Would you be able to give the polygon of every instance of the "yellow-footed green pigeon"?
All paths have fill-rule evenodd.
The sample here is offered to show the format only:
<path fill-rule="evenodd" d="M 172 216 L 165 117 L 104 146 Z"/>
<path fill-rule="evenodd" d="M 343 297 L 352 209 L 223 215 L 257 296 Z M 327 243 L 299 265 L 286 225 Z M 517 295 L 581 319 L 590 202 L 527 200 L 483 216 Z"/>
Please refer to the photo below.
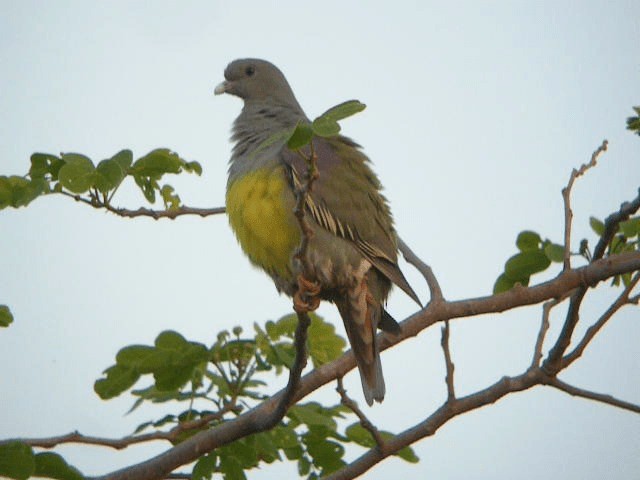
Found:
<path fill-rule="evenodd" d="M 319 176 L 315 181 L 306 203 L 306 217 L 313 232 L 306 252 L 312 271 L 306 274 L 320 286 L 319 297 L 336 305 L 342 318 L 360 373 L 365 399 L 369 405 L 384 398 L 385 388 L 376 336 L 377 328 L 392 333 L 399 333 L 399 326 L 384 308 L 392 284 L 397 285 L 419 304 L 418 298 L 399 269 L 397 262 L 397 237 L 387 200 L 381 193 L 381 185 L 359 145 L 344 136 L 312 138 Z M 216 94 L 227 93 L 241 98 L 245 104 L 233 125 L 232 136 L 233 146 L 226 193 L 226 209 L 230 224 L 242 248 L 252 262 L 272 277 L 278 291 L 293 297 L 299 287 L 293 257 L 301 241 L 301 229 L 294 213 L 296 198 L 294 189 L 303 182 L 307 167 L 306 160 L 287 147 L 285 140 L 273 142 L 278 133 L 292 129 L 301 121 L 308 121 L 285 77 L 277 67 L 267 61 L 256 59 L 239 59 L 229 64 L 224 73 L 225 80 L 214 89 Z"/>

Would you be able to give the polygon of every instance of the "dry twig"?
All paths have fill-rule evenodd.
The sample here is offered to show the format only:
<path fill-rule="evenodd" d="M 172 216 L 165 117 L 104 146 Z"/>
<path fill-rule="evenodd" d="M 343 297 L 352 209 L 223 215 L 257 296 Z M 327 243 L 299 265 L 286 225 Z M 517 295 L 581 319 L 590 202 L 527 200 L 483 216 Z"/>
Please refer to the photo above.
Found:
<path fill-rule="evenodd" d="M 564 229 L 564 270 L 567 270 L 571 268 L 570 260 L 571 250 L 571 230 L 573 214 L 570 203 L 570 196 L 572 187 L 576 179 L 583 174 L 589 169 L 596 166 L 598 158 L 601 154 L 607 150 L 608 145 L 608 141 L 605 139 L 599 147 L 592 154 L 590 162 L 582 165 L 579 169 L 573 169 L 567 186 L 562 190 L 562 194 L 564 203 L 565 222 Z"/>
<path fill-rule="evenodd" d="M 441 345 L 443 349 L 446 368 L 446 375 L 445 379 L 447 387 L 447 402 L 455 400 L 454 375 L 455 366 L 452 361 L 450 352 L 449 341 L 450 329 L 449 320 L 445 320 L 444 325 L 442 328 Z"/>
<path fill-rule="evenodd" d="M 385 451 L 385 442 L 379 431 L 360 409 L 355 401 L 348 396 L 343 386 L 342 378 L 341 376 L 337 378 L 337 385 L 336 390 L 339 394 L 341 399 L 341 403 L 351 410 L 359 419 L 361 426 L 371 434 L 377 446 L 381 451 Z"/>

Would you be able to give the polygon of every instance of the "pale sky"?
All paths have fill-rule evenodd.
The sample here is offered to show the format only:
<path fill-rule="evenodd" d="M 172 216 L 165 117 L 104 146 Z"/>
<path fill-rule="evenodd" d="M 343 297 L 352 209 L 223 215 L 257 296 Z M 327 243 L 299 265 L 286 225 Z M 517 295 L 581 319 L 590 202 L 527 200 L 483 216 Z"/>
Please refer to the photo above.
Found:
<path fill-rule="evenodd" d="M 228 62 L 239 57 L 261 57 L 276 63 L 287 76 L 303 108 L 311 118 L 343 100 L 357 98 L 369 108 L 343 123 L 344 133 L 363 145 L 382 181 L 402 237 L 434 269 L 449 300 L 488 294 L 506 259 L 515 253 L 516 233 L 527 228 L 560 243 L 563 224 L 561 192 L 573 168 L 586 161 L 605 137 L 611 145 L 598 166 L 574 186 L 574 250 L 584 236 L 596 243 L 587 221 L 590 215 L 602 218 L 635 195 L 640 184 L 640 139 L 625 131 L 625 119 L 639 101 L 640 4 L 636 1 L 370 2 L 85 2 L 1 1 L 0 25 L 0 174 L 26 174 L 32 152 L 81 152 L 98 161 L 128 147 L 138 157 L 157 147 L 168 147 L 204 166 L 204 175 L 167 178 L 188 206 L 214 207 L 223 205 L 231 123 L 242 108 L 238 98 L 212 96 Z M 124 417 L 133 400 L 127 396 L 103 403 L 93 391 L 93 384 L 123 345 L 151 342 L 164 329 L 175 329 L 191 340 L 212 343 L 218 330 L 275 319 L 291 311 L 291 301 L 278 296 L 268 276 L 249 266 L 223 216 L 169 221 L 125 220 L 55 196 L 38 199 L 26 209 L 0 211 L 0 303 L 11 307 L 16 323 L 0 332 L 0 399 L 0 437 L 56 435 L 77 429 L 91 435 L 118 437 L 167 410 L 142 408 Z M 539 387 L 458 418 L 413 447 L 421 460 L 417 466 L 392 457 L 371 470 L 365 478 L 514 479 L 634 479 L 640 469 L 640 416 Z M 540 318 L 540 307 L 453 322 L 451 336 L 458 394 L 471 393 L 508 374 L 521 373 L 530 360 Z M 444 368 L 437 326 L 383 354 L 387 393 L 384 403 L 364 410 L 381 429 L 399 432 L 424 418 L 445 399 Z M 626 309 L 612 320 L 579 362 L 560 377 L 576 385 L 640 403 L 637 309 Z M 58 450 L 85 474 L 99 474 L 139 461 L 167 448 L 165 444 L 119 451 L 71 445 Z M 601 314 L 613 292 L 590 295 L 581 316 L 587 326 Z M 248 472 L 250 479 L 295 478 L 294 463 Z M 416 308 L 402 292 L 392 294 L 388 310 L 400 320 Z M 142 195 L 130 186 L 117 194 L 115 204 L 133 209 L 145 204 Z M 427 301 L 427 289 L 419 274 L 402 265 L 415 289 Z M 356 371 L 345 379 L 350 395 L 364 405 Z M 308 399 L 338 403 L 333 384 Z M 328 304 L 319 311 L 344 332 L 335 308 Z M 551 338 L 558 332 L 562 310 L 552 319 Z M 269 388 L 284 386 L 284 376 Z"/>

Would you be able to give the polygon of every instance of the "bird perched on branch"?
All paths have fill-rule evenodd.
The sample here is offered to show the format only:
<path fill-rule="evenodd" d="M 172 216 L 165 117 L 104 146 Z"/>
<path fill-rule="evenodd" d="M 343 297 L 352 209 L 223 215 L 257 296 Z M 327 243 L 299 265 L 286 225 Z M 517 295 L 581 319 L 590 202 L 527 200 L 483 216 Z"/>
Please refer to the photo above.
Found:
<path fill-rule="evenodd" d="M 335 303 L 342 318 L 359 370 L 365 398 L 369 405 L 384 398 L 385 389 L 376 337 L 377 328 L 393 333 L 399 332 L 399 324 L 383 309 L 392 284 L 397 285 L 419 304 L 418 298 L 399 269 L 397 262 L 397 238 L 387 200 L 380 192 L 382 186 L 358 145 L 348 138 L 336 135 L 332 137 L 316 137 L 312 138 L 313 152 L 319 174 L 306 198 L 305 217 L 312 230 L 306 251 L 309 281 L 316 285 L 317 298 Z M 283 74 L 272 63 L 257 59 L 240 59 L 229 64 L 224 73 L 225 80 L 214 89 L 216 94 L 227 93 L 241 98 L 245 104 L 233 126 L 232 135 L 233 147 L 226 193 L 226 209 L 230 224 L 242 248 L 252 262 L 271 276 L 278 290 L 294 298 L 300 286 L 293 256 L 301 243 L 301 228 L 294 214 L 296 199 L 295 188 L 303 182 L 307 167 L 305 158 L 287 147 L 286 140 L 273 142 L 274 135 L 294 129 L 299 122 L 308 120 Z M 306 156 L 311 153 L 307 145 Z"/>

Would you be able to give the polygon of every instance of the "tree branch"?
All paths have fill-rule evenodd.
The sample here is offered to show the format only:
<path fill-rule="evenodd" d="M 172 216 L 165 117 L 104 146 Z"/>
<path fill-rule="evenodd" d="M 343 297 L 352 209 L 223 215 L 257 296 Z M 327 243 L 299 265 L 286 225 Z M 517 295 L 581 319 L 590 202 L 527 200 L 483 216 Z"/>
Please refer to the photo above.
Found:
<path fill-rule="evenodd" d="M 609 307 L 598 320 L 595 324 L 588 328 L 585 334 L 574 350 L 562 359 L 562 364 L 563 368 L 571 364 L 581 356 L 588 345 L 601 329 L 615 313 L 619 311 L 623 306 L 635 303 L 629 296 L 631 292 L 640 280 L 640 273 L 636 273 L 632 278 L 629 284 L 625 287 L 623 291 L 614 302 Z"/>
<path fill-rule="evenodd" d="M 449 320 L 445 320 L 442 328 L 441 345 L 443 349 L 446 368 L 446 375 L 445 379 L 447 387 L 447 401 L 451 401 L 455 399 L 454 374 L 455 367 L 451 359 L 449 343 L 449 337 L 450 331 Z"/>
<path fill-rule="evenodd" d="M 573 169 L 567 185 L 562 191 L 564 206 L 565 221 L 564 228 L 564 270 L 567 270 L 571 268 L 570 260 L 571 252 L 571 230 L 573 214 L 570 204 L 570 196 L 572 187 L 576 179 L 583 174 L 589 169 L 596 166 L 598 158 L 601 154 L 607 150 L 608 145 L 608 141 L 605 139 L 599 147 L 592 154 L 590 162 L 582 165 L 579 169 Z"/>
<path fill-rule="evenodd" d="M 398 238 L 398 247 L 407 262 L 414 266 L 423 276 L 427 282 L 430 293 L 430 302 L 440 302 L 444 300 L 444 297 L 438 281 L 429 265 L 425 264 L 410 248 L 399 236 Z"/>
<path fill-rule="evenodd" d="M 623 254 L 613 255 L 580 268 L 561 273 L 558 277 L 536 286 L 517 288 L 497 295 L 430 305 L 402 322 L 402 332 L 390 339 L 381 334 L 378 339 L 383 350 L 416 335 L 433 324 L 447 319 L 468 317 L 486 313 L 496 313 L 522 306 L 536 304 L 552 298 L 556 298 L 584 284 L 594 285 L 612 276 L 640 269 L 640 252 L 628 252 Z M 101 480 L 159 480 L 180 466 L 194 461 L 207 452 L 265 428 L 264 418 L 274 411 L 286 393 L 286 388 L 259 405 L 239 416 L 205 431 L 200 432 L 157 456 L 135 465 L 98 477 Z M 406 433 L 404 437 L 397 437 L 385 442 L 387 446 L 392 442 L 394 452 L 434 432 L 459 409 L 466 411 L 495 401 L 508 393 L 529 388 L 540 381 L 542 375 L 538 369 L 528 371 L 520 377 L 512 378 L 507 377 L 496 384 L 469 397 L 460 398 L 437 411 L 426 420 Z M 322 365 L 301 378 L 292 401 L 297 402 L 323 385 L 343 376 L 356 366 L 353 354 L 348 352 L 335 361 Z"/>
<path fill-rule="evenodd" d="M 225 213 L 225 207 L 207 208 L 201 208 L 182 206 L 176 209 L 162 210 L 155 210 L 142 207 L 135 210 L 114 207 L 108 203 L 103 202 L 96 198 L 91 199 L 64 191 L 61 194 L 97 209 L 104 209 L 114 214 L 125 218 L 146 217 L 150 217 L 156 220 L 163 218 L 174 219 L 180 216 L 189 215 L 196 215 L 203 217 Z"/>
<path fill-rule="evenodd" d="M 351 410 L 360 420 L 360 425 L 371 434 L 378 448 L 383 452 L 386 448 L 384 439 L 382 437 L 379 431 L 360 409 L 355 401 L 348 396 L 343 386 L 342 377 L 338 377 L 336 390 L 339 394 L 341 398 L 341 403 Z"/>
<path fill-rule="evenodd" d="M 559 371 L 562 358 L 564 353 L 570 344 L 573 332 L 579 320 L 579 313 L 582 301 L 588 289 L 596 285 L 590 282 L 588 278 L 585 278 L 583 283 L 572 295 L 564 324 L 561 332 L 555 344 L 549 353 L 547 359 L 543 362 L 543 367 L 548 373 L 553 375 Z M 591 263 L 601 261 L 607 248 L 619 226 L 620 222 L 627 220 L 630 216 L 640 209 L 640 188 L 639 194 L 633 201 L 623 204 L 618 211 L 610 215 L 605 222 L 605 230 L 594 250 L 593 257 Z"/>
<path fill-rule="evenodd" d="M 638 405 L 618 399 L 608 394 L 601 394 L 576 387 L 559 380 L 557 377 L 553 377 L 546 380 L 545 384 L 567 393 L 570 395 L 587 399 L 607 404 L 612 406 L 631 411 L 636 413 L 640 413 L 640 405 Z"/>

